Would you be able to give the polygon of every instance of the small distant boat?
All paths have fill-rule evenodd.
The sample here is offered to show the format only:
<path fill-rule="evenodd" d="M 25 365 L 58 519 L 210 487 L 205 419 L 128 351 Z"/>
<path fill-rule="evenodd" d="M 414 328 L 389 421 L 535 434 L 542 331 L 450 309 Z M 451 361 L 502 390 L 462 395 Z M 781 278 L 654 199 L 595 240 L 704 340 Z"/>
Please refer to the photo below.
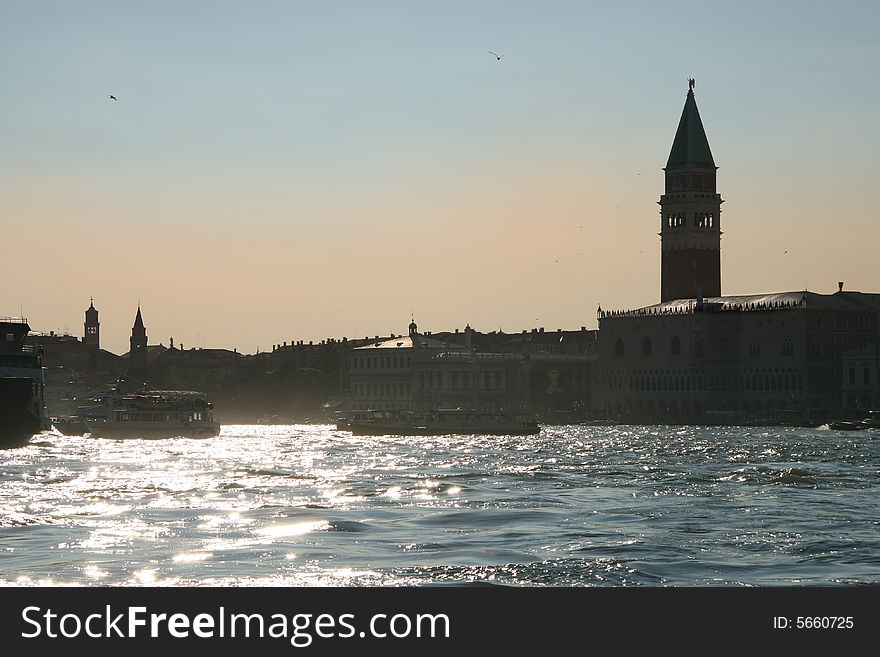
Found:
<path fill-rule="evenodd" d="M 220 434 L 220 424 L 214 420 L 212 413 L 213 406 L 202 392 L 141 389 L 133 391 L 128 390 L 123 382 L 118 382 L 90 399 L 87 405 L 80 406 L 74 416 L 53 418 L 53 426 L 64 435 L 89 435 L 93 437 L 120 439 L 145 439 L 179 437 L 211 437 Z"/>
<path fill-rule="evenodd" d="M 451 434 L 520 435 L 536 434 L 540 432 L 540 425 L 535 417 L 527 414 L 500 412 L 483 412 L 457 408 L 421 411 L 401 410 L 375 410 L 342 412 L 337 417 L 337 429 L 351 432 L 355 435 L 447 435 Z"/>
<path fill-rule="evenodd" d="M 855 431 L 869 428 L 860 421 L 837 421 L 829 423 L 829 429 L 844 431 Z"/>
<path fill-rule="evenodd" d="M 829 428 L 835 430 L 852 431 L 872 429 L 880 429 L 880 411 L 875 410 L 871 410 L 866 418 L 860 421 L 837 421 L 829 423 Z"/>

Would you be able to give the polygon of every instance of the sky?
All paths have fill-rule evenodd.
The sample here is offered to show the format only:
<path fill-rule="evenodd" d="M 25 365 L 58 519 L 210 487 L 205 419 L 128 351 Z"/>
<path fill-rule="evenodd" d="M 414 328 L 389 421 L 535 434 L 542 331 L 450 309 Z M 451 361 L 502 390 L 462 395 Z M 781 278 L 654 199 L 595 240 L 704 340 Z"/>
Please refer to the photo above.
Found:
<path fill-rule="evenodd" d="M 880 291 L 878 203 L 880 87 L 878 81 L 880 2 L 612 2 L 237 1 L 72 2 L 0 0 L 0 276 L 0 315 L 26 315 L 33 330 L 81 333 L 90 296 L 100 312 L 102 348 L 125 353 L 139 302 L 151 344 L 234 348 L 249 354 L 283 342 L 404 333 L 413 314 L 421 330 L 449 330 L 469 324 L 480 331 L 596 327 L 596 309 L 632 308 L 659 302 L 659 206 L 665 166 L 691 78 L 718 172 L 718 190 L 722 196 L 722 291 L 726 295 L 808 289 Z"/>

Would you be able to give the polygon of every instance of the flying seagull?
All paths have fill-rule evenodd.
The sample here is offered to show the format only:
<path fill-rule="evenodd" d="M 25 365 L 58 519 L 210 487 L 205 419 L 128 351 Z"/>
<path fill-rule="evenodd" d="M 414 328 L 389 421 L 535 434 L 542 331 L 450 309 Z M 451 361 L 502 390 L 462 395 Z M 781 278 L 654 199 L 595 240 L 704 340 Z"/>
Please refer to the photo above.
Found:
<path fill-rule="evenodd" d="M 496 53 L 492 51 L 488 51 L 489 53 L 494 55 L 499 62 L 501 60 L 501 56 Z"/>
<path fill-rule="evenodd" d="M 118 100 L 115 96 L 111 95 L 110 94 L 109 98 L 115 101 L 119 101 Z"/>

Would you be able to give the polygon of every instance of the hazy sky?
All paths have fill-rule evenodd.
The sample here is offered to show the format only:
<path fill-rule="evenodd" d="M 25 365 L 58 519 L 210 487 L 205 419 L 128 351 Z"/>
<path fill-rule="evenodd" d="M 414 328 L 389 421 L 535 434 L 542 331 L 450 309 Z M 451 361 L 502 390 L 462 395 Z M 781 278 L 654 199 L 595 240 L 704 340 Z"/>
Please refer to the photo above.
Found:
<path fill-rule="evenodd" d="M 626 308 L 659 301 L 659 200 L 665 165 L 691 77 L 696 79 L 696 98 L 714 155 L 723 199 L 722 284 L 724 294 L 810 289 L 830 293 L 841 279 L 849 289 L 880 291 L 878 204 L 880 117 L 880 2 L 387 2 L 377 1 L 251 2 L 53 2 L 0 0 L 0 315 L 26 314 L 34 330 L 68 330 L 79 337 L 90 295 L 101 313 L 102 347 L 124 352 L 139 299 L 150 342 L 266 350 L 283 341 L 404 332 L 412 311 L 422 330 L 445 330 L 470 324 L 481 331 L 596 327 L 595 308 Z"/>

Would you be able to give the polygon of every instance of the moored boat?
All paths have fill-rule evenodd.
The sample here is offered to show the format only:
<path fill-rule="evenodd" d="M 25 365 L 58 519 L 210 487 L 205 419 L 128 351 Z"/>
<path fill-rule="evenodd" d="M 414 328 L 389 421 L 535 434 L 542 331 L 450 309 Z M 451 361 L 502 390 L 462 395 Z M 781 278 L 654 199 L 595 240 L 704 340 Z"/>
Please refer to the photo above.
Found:
<path fill-rule="evenodd" d="M 45 413 L 44 380 L 40 353 L 36 347 L 24 344 L 24 338 L 31 329 L 24 318 L 0 318 L 0 448 L 11 448 L 26 445 L 34 435 L 51 427 Z"/>
<path fill-rule="evenodd" d="M 75 416 L 55 419 L 56 428 L 66 435 L 89 435 L 93 437 L 120 439 L 142 439 L 181 437 L 211 437 L 220 434 L 220 424 L 213 419 L 213 406 L 202 392 L 142 389 L 132 391 L 121 381 L 91 398 L 88 404 L 79 407 Z"/>
<path fill-rule="evenodd" d="M 540 426 L 535 416 L 519 413 L 474 411 L 467 409 L 438 409 L 424 411 L 394 410 L 357 411 L 338 416 L 336 429 L 349 431 L 356 435 L 438 435 L 461 434 L 522 435 L 539 433 Z"/>
<path fill-rule="evenodd" d="M 838 421 L 832 422 L 828 425 L 830 429 L 852 431 L 857 430 L 880 429 L 880 411 L 874 410 L 868 411 L 868 416 L 860 421 Z"/>

